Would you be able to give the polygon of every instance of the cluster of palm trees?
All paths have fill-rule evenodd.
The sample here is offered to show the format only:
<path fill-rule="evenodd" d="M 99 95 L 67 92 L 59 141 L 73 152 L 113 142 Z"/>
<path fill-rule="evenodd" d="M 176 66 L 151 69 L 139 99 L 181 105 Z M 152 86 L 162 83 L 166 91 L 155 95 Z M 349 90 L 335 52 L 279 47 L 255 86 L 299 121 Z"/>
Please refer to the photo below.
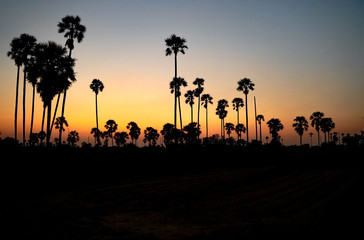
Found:
<path fill-rule="evenodd" d="M 25 106 L 26 80 L 32 84 L 33 89 L 32 108 L 32 112 L 29 138 L 34 140 L 33 130 L 34 106 L 35 88 L 43 101 L 43 114 L 41 132 L 44 132 L 44 123 L 45 113 L 47 109 L 46 140 L 46 144 L 49 145 L 53 126 L 56 118 L 59 101 L 63 93 L 63 98 L 61 115 L 57 120 L 59 132 L 58 142 L 62 144 L 62 132 L 65 130 L 63 126 L 66 122 L 64 114 L 65 110 L 67 90 L 76 79 L 74 69 L 75 63 L 75 59 L 71 57 L 75 39 L 79 43 L 83 40 L 86 27 L 80 23 L 81 20 L 79 16 L 65 16 L 58 24 L 58 32 L 63 33 L 66 40 L 65 47 L 52 41 L 44 43 L 37 43 L 36 38 L 28 34 L 21 34 L 20 37 L 13 39 L 10 44 L 11 49 L 7 54 L 10 58 L 14 60 L 17 67 L 16 95 L 15 104 L 14 138 L 17 140 L 17 124 L 18 106 L 19 76 L 20 68 L 23 66 L 24 79 L 23 84 L 23 144 L 26 144 L 25 125 Z M 52 101 L 56 95 L 58 96 L 52 119 Z"/>

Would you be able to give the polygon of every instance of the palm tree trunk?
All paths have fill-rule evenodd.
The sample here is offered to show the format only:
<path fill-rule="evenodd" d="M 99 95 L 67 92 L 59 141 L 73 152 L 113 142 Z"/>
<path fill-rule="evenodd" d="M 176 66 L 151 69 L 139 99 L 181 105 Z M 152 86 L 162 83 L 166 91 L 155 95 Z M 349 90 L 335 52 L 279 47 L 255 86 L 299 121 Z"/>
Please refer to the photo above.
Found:
<path fill-rule="evenodd" d="M 320 137 L 319 130 L 317 130 L 318 134 L 318 146 L 320 146 Z"/>
<path fill-rule="evenodd" d="M 254 95 L 254 100 L 255 114 L 255 122 L 256 136 L 256 141 L 258 141 L 258 137 L 257 122 L 257 118 L 256 103 L 256 99 Z"/>
<path fill-rule="evenodd" d="M 33 130 L 33 125 L 34 113 L 34 109 L 35 93 L 35 85 L 33 85 L 33 89 L 32 100 L 32 110 L 31 119 L 30 134 L 32 134 Z"/>
<path fill-rule="evenodd" d="M 19 77 L 20 67 L 19 65 L 17 69 L 17 73 L 16 90 L 16 94 L 15 105 L 15 109 L 14 126 L 14 138 L 16 142 L 17 140 L 17 120 L 18 104 L 18 100 L 19 84 Z"/>
<path fill-rule="evenodd" d="M 197 125 L 198 128 L 198 132 L 200 132 L 199 115 L 200 117 L 200 95 L 201 95 L 200 93 L 198 100 L 198 120 L 197 118 L 198 122 L 197 120 L 198 126 Z M 198 140 L 200 137 L 200 133 L 198 133 Z"/>
<path fill-rule="evenodd" d="M 23 74 L 24 72 L 23 91 L 23 145 L 25 145 L 25 111 L 26 105 L 25 107 L 26 94 L 26 68 L 24 65 Z"/>
<path fill-rule="evenodd" d="M 59 101 L 61 93 L 58 94 L 58 95 L 56 104 L 53 117 L 51 125 L 51 131 L 52 131 L 54 123 L 56 116 L 56 114 L 58 109 Z"/>
<path fill-rule="evenodd" d="M 261 126 L 261 122 L 259 123 L 260 131 L 260 142 L 262 142 L 262 137 Z"/>
<path fill-rule="evenodd" d="M 66 97 L 67 89 L 64 90 L 64 95 L 62 107 L 62 112 L 61 116 L 63 120 L 64 117 L 64 115 L 65 105 Z M 59 141 L 59 145 L 61 145 L 62 139 L 62 130 L 60 129 L 63 129 L 63 122 L 62 120 L 60 126 Z"/>
<path fill-rule="evenodd" d="M 179 110 L 180 120 L 181 132 L 183 130 L 182 119 L 181 109 L 180 100 L 180 96 L 178 96 L 178 100 Z"/>
<path fill-rule="evenodd" d="M 191 104 L 191 124 L 193 121 L 193 106 Z"/>
<path fill-rule="evenodd" d="M 300 146 L 302 146 L 302 135 L 298 135 L 300 136 Z"/>
<path fill-rule="evenodd" d="M 206 105 L 206 138 L 208 138 L 208 108 Z"/>
<path fill-rule="evenodd" d="M 44 124 L 45 114 L 46 106 L 47 105 L 43 104 L 43 109 L 42 120 L 41 131 L 44 131 Z"/>
<path fill-rule="evenodd" d="M 46 142 L 46 146 L 49 147 L 51 131 L 50 127 L 51 121 L 51 101 L 49 101 L 49 103 L 47 105 L 47 132 Z"/>
<path fill-rule="evenodd" d="M 98 105 L 97 98 L 97 94 L 95 94 L 95 98 L 96 110 L 96 123 L 97 127 L 96 125 L 97 129 L 99 129 L 98 126 Z"/>
<path fill-rule="evenodd" d="M 247 98 L 247 94 L 245 94 L 246 98 L 246 102 L 245 100 L 246 104 L 246 129 L 247 141 L 247 145 L 249 144 L 249 140 L 248 125 L 248 105 Z"/>
<path fill-rule="evenodd" d="M 177 129 L 177 86 L 175 83 L 175 88 L 174 93 L 175 91 L 175 96 L 174 113 L 174 119 L 175 129 Z M 177 79 L 177 55 L 176 52 L 174 57 L 175 65 L 175 73 L 174 80 Z M 176 142 L 177 144 L 177 140 L 176 138 Z"/>

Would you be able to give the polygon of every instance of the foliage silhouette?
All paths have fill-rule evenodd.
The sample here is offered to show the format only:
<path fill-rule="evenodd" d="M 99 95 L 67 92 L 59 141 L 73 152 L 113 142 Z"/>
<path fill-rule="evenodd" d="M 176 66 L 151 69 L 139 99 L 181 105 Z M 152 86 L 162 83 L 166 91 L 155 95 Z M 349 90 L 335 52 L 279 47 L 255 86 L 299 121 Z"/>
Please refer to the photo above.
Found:
<path fill-rule="evenodd" d="M 247 96 L 249 92 L 249 90 L 253 91 L 254 89 L 255 84 L 248 78 L 244 78 L 238 81 L 238 86 L 237 90 L 239 91 L 243 91 L 243 92 L 245 95 L 246 113 L 246 126 L 247 144 L 249 144 L 249 139 L 248 122 L 248 107 Z"/>
<path fill-rule="evenodd" d="M 114 138 L 117 146 L 119 147 L 125 144 L 126 143 L 126 139 L 129 139 L 129 135 L 125 132 L 124 131 L 120 132 L 116 132 L 114 135 Z"/>
<path fill-rule="evenodd" d="M 113 145 L 113 133 L 116 132 L 118 126 L 114 120 L 108 120 L 106 123 L 105 128 L 108 130 L 105 133 L 106 136 L 111 138 L 112 142 L 112 147 Z"/>
<path fill-rule="evenodd" d="M 245 128 L 244 124 L 240 123 L 235 126 L 235 130 L 238 136 L 238 141 L 242 140 L 241 135 L 241 134 L 246 132 L 246 128 Z"/>
<path fill-rule="evenodd" d="M 90 84 L 90 88 L 91 88 L 94 93 L 95 91 L 95 97 L 96 113 L 96 125 L 97 129 L 99 129 L 98 124 L 98 106 L 97 97 L 99 93 L 103 91 L 104 87 L 103 82 L 98 79 L 93 79 L 92 83 Z"/>
<path fill-rule="evenodd" d="M 175 93 L 175 96 L 178 102 L 179 109 L 180 121 L 180 125 L 182 131 L 182 117 L 180 101 L 181 91 L 181 87 L 185 87 L 187 86 L 187 82 L 183 79 L 185 78 L 177 77 L 179 78 L 174 78 L 170 83 L 171 94 Z M 176 128 L 176 125 L 175 126 Z"/>
<path fill-rule="evenodd" d="M 227 106 L 229 108 L 228 101 L 224 99 L 222 99 L 218 101 L 218 104 L 216 110 L 216 115 L 218 115 L 221 121 L 221 138 L 223 139 L 225 137 L 224 124 L 224 120 L 227 115 L 228 112 L 225 110 Z"/>
<path fill-rule="evenodd" d="M 265 121 L 264 116 L 260 114 L 260 115 L 257 116 L 256 119 L 258 122 L 260 129 L 260 142 L 262 142 L 262 137 L 261 122 L 264 121 Z"/>
<path fill-rule="evenodd" d="M 235 128 L 235 127 L 233 123 L 226 123 L 225 126 L 226 133 L 228 134 L 228 138 L 230 139 L 230 136 L 233 130 L 234 132 Z"/>
<path fill-rule="evenodd" d="M 302 147 L 302 136 L 305 130 L 306 132 L 308 128 L 308 123 L 305 117 L 303 116 L 298 116 L 292 121 L 294 121 L 293 125 L 292 125 L 300 137 L 300 144 Z"/>
<path fill-rule="evenodd" d="M 191 111 L 191 122 L 193 122 L 193 108 L 194 102 L 195 90 L 189 90 L 184 94 L 186 95 L 184 95 L 186 99 L 185 102 L 185 103 L 190 105 Z"/>
<path fill-rule="evenodd" d="M 280 120 L 276 118 L 272 118 L 267 122 L 268 128 L 269 126 L 269 131 L 272 135 L 272 138 L 271 143 L 279 143 L 281 138 L 280 137 L 278 133 L 280 131 L 284 128 Z"/>
<path fill-rule="evenodd" d="M 239 121 L 239 109 L 244 107 L 244 102 L 242 98 L 235 98 L 232 100 L 233 106 L 233 110 L 236 110 L 237 112 L 237 126 L 240 122 Z"/>
<path fill-rule="evenodd" d="M 324 114 L 325 113 L 317 112 L 319 111 L 312 113 L 312 115 L 310 117 L 311 122 L 311 126 L 314 127 L 317 132 L 318 136 L 318 146 L 320 146 L 320 133 L 319 133 L 321 126 L 321 119 L 323 118 Z"/>
<path fill-rule="evenodd" d="M 205 80 L 202 78 L 196 78 L 193 83 L 193 84 L 197 86 L 198 87 L 194 90 L 195 96 L 196 97 L 198 98 L 198 105 L 197 122 L 199 129 L 200 127 L 200 111 L 201 99 L 201 95 L 204 89 L 202 86 L 204 85 Z"/>
<path fill-rule="evenodd" d="M 129 122 L 126 128 L 129 129 L 129 134 L 133 142 L 134 139 L 134 143 L 136 146 L 136 142 L 139 137 L 140 133 L 141 135 L 141 130 L 136 123 L 132 121 L 133 122 Z"/>
<path fill-rule="evenodd" d="M 79 133 L 76 131 L 71 131 L 68 135 L 67 140 L 68 144 L 72 145 L 70 146 L 75 146 L 76 143 L 79 142 L 80 138 L 79 137 Z"/>
<path fill-rule="evenodd" d="M 200 104 L 203 105 L 206 110 L 206 138 L 210 137 L 208 135 L 208 104 L 213 104 L 212 100 L 214 99 L 209 95 L 211 94 L 203 94 L 201 98 L 202 103 Z"/>
<path fill-rule="evenodd" d="M 157 130 L 152 127 L 147 127 L 144 131 L 144 137 L 143 141 L 144 143 L 148 142 L 149 144 L 149 146 L 156 146 L 157 142 L 158 139 L 160 135 L 159 134 Z"/>
<path fill-rule="evenodd" d="M 320 122 L 320 127 L 321 129 L 324 134 L 325 140 L 325 144 L 327 141 L 328 138 L 330 142 L 329 135 L 331 130 L 335 128 L 335 124 L 332 119 L 333 118 L 322 118 Z M 326 136 L 326 132 L 327 134 L 327 139 Z"/>

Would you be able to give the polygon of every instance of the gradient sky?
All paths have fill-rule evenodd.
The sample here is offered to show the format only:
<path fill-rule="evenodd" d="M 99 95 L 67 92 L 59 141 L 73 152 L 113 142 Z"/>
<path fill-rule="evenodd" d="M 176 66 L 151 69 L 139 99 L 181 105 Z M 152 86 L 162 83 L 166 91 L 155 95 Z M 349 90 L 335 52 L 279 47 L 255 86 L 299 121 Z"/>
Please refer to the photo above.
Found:
<path fill-rule="evenodd" d="M 231 105 L 232 98 L 243 97 L 242 92 L 236 91 L 237 81 L 245 77 L 250 78 L 256 85 L 255 90 L 248 95 L 249 131 L 251 139 L 255 137 L 253 96 L 257 98 L 258 114 L 263 114 L 267 122 L 271 118 L 280 118 L 285 128 L 281 133 L 285 144 L 299 144 L 299 138 L 292 128 L 293 118 L 303 115 L 308 119 L 312 112 L 319 111 L 332 118 L 337 125 L 334 131 L 354 134 L 364 130 L 364 7 L 363 1 L 214 1 L 80 1 L 74 0 L 68 1 L 36 0 L 30 1 L 0 0 L 0 125 L 1 137 L 13 136 L 13 129 L 15 98 L 16 67 L 13 61 L 6 56 L 11 40 L 23 33 L 32 34 L 40 42 L 52 40 L 64 46 L 65 40 L 57 31 L 57 23 L 66 15 L 79 15 L 87 29 L 84 41 L 80 44 L 76 44 L 72 56 L 76 58 L 77 81 L 72 86 L 68 94 L 65 116 L 69 124 L 69 131 L 78 130 L 83 141 L 94 142 L 89 132 L 96 125 L 94 94 L 89 87 L 92 79 L 99 78 L 106 87 L 99 95 L 99 122 L 101 127 L 111 118 L 119 125 L 118 131 L 126 131 L 127 122 L 134 121 L 144 130 L 148 125 L 160 130 L 166 122 L 173 123 L 174 98 L 169 89 L 169 83 L 174 75 L 173 57 L 166 57 L 164 40 L 173 33 L 186 39 L 189 48 L 184 55 L 178 55 L 178 75 L 185 78 L 189 85 L 183 91 L 194 89 L 193 80 L 198 77 L 205 79 L 205 93 L 212 95 L 214 104 L 209 111 L 209 134 L 220 133 L 220 121 L 215 111 L 217 101 L 223 98 L 229 101 L 228 115 L 224 122 L 236 123 L 236 114 Z M 42 114 L 42 103 L 37 95 L 34 131 L 39 131 Z M 27 88 L 27 133 L 29 133 L 31 106 L 31 84 Z M 22 137 L 22 96 L 20 93 L 18 119 L 18 139 Z M 183 117 L 184 125 L 190 122 L 190 107 L 183 103 Z M 205 110 L 201 108 L 201 123 L 204 137 L 205 131 Z M 265 121 L 262 126 L 263 136 L 270 136 Z M 240 120 L 245 124 L 245 112 L 241 112 Z M 309 143 L 309 135 L 305 132 L 304 143 Z M 312 127 L 308 132 L 316 133 Z"/>

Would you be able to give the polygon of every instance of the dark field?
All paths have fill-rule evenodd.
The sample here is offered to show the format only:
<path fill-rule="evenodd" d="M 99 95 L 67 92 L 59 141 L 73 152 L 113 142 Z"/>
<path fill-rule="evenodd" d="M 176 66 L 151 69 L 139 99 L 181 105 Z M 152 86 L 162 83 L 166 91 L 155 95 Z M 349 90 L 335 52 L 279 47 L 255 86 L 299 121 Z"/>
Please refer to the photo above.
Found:
<path fill-rule="evenodd" d="M 325 239 L 343 237 L 349 239 L 362 231 L 362 182 L 363 170 L 361 166 L 363 149 L 348 150 L 344 148 L 316 149 L 287 148 L 271 149 L 237 149 L 215 146 L 211 148 L 191 148 L 185 147 L 167 150 L 159 148 L 99 149 L 46 149 L 18 148 L 1 150 L 11 156 L 2 158 L 2 186 L 3 191 L 1 203 L 2 217 L 7 222 L 4 228 L 19 239 L 245 239 L 259 239 L 276 237 L 287 239 Z"/>

